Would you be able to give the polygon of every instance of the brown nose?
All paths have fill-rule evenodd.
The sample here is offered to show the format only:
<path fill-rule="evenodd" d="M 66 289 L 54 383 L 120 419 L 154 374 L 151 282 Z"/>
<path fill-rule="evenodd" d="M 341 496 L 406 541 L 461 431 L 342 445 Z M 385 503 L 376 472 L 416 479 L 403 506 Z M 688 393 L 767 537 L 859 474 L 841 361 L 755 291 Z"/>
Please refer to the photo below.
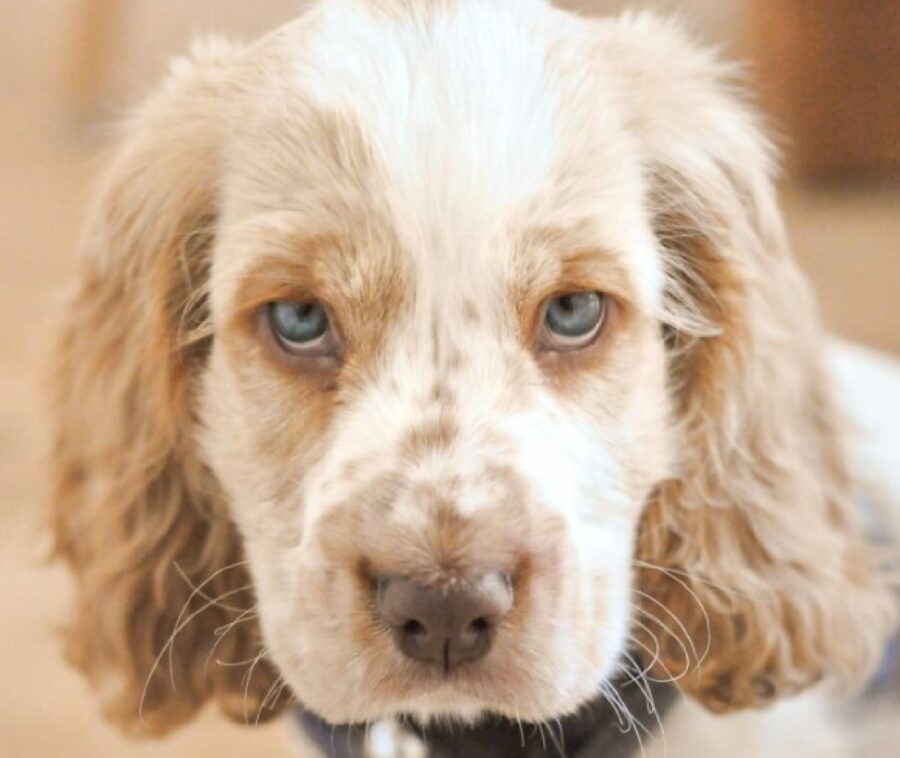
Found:
<path fill-rule="evenodd" d="M 378 584 L 376 603 L 377 610 L 382 619 L 392 628 L 395 642 L 402 653 L 411 659 L 439 665 L 447 673 L 462 663 L 479 659 L 489 652 L 498 623 L 511 611 L 513 603 L 512 588 L 508 577 L 497 572 L 486 574 L 473 582 L 449 589 L 426 586 L 402 577 L 381 579 Z"/>

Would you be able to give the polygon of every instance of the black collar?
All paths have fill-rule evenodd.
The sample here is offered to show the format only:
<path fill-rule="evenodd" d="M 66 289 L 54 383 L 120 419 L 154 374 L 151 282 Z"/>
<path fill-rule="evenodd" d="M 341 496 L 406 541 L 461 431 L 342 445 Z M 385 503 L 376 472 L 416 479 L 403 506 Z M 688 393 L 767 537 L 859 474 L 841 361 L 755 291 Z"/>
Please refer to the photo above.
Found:
<path fill-rule="evenodd" d="M 642 726 L 630 725 L 619 717 L 606 698 L 600 697 L 581 708 L 577 714 L 544 725 L 542 729 L 532 724 L 520 724 L 505 718 L 489 718 L 473 727 L 431 725 L 423 728 L 411 719 L 401 719 L 401 727 L 418 736 L 428 747 L 427 758 L 630 758 L 641 751 L 636 731 L 645 742 L 677 698 L 677 690 L 673 685 L 652 682 L 645 686 L 629 681 L 614 682 L 623 705 Z M 296 718 L 305 732 L 329 758 L 364 758 L 365 727 L 353 725 L 330 725 L 309 712 L 297 709 Z M 655 704 L 655 712 L 647 705 L 650 700 Z"/>

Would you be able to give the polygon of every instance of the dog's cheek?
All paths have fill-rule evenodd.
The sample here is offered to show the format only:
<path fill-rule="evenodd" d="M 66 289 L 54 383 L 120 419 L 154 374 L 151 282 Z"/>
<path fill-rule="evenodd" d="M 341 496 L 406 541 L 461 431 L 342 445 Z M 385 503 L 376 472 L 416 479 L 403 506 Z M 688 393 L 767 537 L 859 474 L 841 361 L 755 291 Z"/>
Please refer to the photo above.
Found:
<path fill-rule="evenodd" d="M 556 684 L 567 699 L 566 706 L 597 693 L 593 690 L 618 662 L 627 632 L 630 602 L 630 572 L 631 552 L 640 505 L 632 495 L 626 474 L 626 454 L 613 444 L 610 435 L 578 406 L 560 403 L 557 398 L 546 396 L 534 404 L 533 410 L 508 425 L 507 432 L 514 441 L 520 471 L 527 477 L 534 502 L 535 542 L 531 549 L 535 555 L 557 556 L 553 567 L 535 577 L 536 593 L 553 578 L 554 590 L 532 612 L 532 629 L 522 630 L 556 670 Z M 556 623 L 546 627 L 539 622 L 549 612 Z M 556 522 L 561 528 L 549 529 L 540 525 Z"/>
<path fill-rule="evenodd" d="M 284 544 L 294 544 L 299 538 L 300 489 L 307 472 L 319 453 L 331 415 L 333 402 L 328 392 L 317 392 L 299 375 L 292 380 L 272 372 L 260 357 L 258 347 L 226 331 L 215 345 L 200 383 L 200 441 L 206 460 L 224 490 L 230 515 L 242 529 L 259 533 Z"/>
<path fill-rule="evenodd" d="M 585 627 L 586 656 L 599 656 L 603 678 L 607 678 L 624 659 L 633 624 L 634 606 L 632 579 L 636 535 L 645 503 L 657 484 L 671 474 L 671 444 L 670 403 L 666 387 L 666 356 L 652 323 L 635 322 L 632 339 L 622 343 L 602 375 L 582 377 L 577 397 L 567 396 L 561 399 L 570 412 L 572 428 L 579 430 L 583 445 L 572 445 L 576 458 L 573 475 L 578 482 L 579 506 L 572 515 L 571 530 L 580 547 L 585 575 L 596 585 L 588 594 L 595 599 L 594 612 L 579 618 Z"/>
<path fill-rule="evenodd" d="M 321 423 L 302 428 L 306 405 L 289 403 L 282 388 L 250 361 L 238 371 L 222 352 L 214 352 L 202 378 L 199 408 L 202 422 L 201 443 L 205 459 L 226 496 L 223 511 L 215 517 L 229 518 L 237 525 L 257 602 L 257 616 L 267 654 L 283 672 L 296 671 L 299 659 L 297 644 L 315 642 L 315 629 L 305 629 L 301 605 L 305 597 L 298 549 L 303 537 L 302 483 L 311 463 L 309 452 L 314 448 L 306 435 L 322 435 Z"/>

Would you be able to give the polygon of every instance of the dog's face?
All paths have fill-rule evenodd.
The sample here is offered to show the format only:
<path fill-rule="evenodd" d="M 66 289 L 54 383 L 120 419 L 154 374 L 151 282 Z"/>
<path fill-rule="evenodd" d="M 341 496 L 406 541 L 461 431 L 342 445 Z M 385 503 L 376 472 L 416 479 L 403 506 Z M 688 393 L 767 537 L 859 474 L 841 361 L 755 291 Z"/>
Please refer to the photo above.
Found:
<path fill-rule="evenodd" d="M 227 146 L 231 159 L 223 179 L 223 232 L 216 242 L 210 281 L 216 340 L 203 380 L 204 450 L 226 493 L 250 561 L 266 644 L 300 699 L 332 721 L 358 721 L 396 712 L 471 714 L 489 710 L 533 720 L 563 714 L 594 695 L 621 656 L 630 621 L 630 578 L 637 520 L 652 487 L 666 472 L 668 418 L 660 317 L 662 260 L 648 216 L 639 159 L 620 114 L 603 101 L 604 81 L 571 65 L 587 51 L 554 49 L 557 19 L 546 29 L 497 8 L 467 2 L 423 19 L 386 17 L 367 8 L 324 15 L 304 46 L 287 34 L 280 56 L 289 79 L 264 80 L 247 95 L 247 123 Z M 495 572 L 511 583 L 512 608 L 496 625 L 489 654 L 449 670 L 404 656 L 376 606 L 379 582 L 401 576 L 434 588 L 470 582 Z M 277 160 L 267 148 L 273 138 L 290 145 Z"/>
<path fill-rule="evenodd" d="M 540 4 L 463 0 L 415 3 L 331 2 L 249 49 L 209 52 L 147 107 L 140 133 L 122 153 L 96 233 L 110 249 L 88 282 L 62 370 L 78 375 L 62 388 L 58 530 L 62 550 L 96 589 L 82 596 L 82 624 L 106 601 L 105 633 L 75 644 L 75 659 L 90 670 L 127 669 L 122 719 L 138 700 L 162 725 L 187 715 L 212 692 L 232 711 L 245 714 L 250 682 L 206 670 L 216 650 L 265 656 L 303 704 L 332 722 L 359 722 L 397 713 L 470 718 L 489 711 L 535 722 L 567 714 L 598 694 L 632 651 L 670 676 L 703 663 L 681 686 L 717 708 L 756 704 L 816 680 L 824 671 L 860 669 L 881 640 L 887 604 L 850 527 L 827 395 L 817 367 L 813 316 L 780 239 L 763 143 L 746 113 L 729 98 L 714 60 L 645 18 L 601 25 L 578 21 Z M 199 593 L 214 633 L 184 642 L 187 705 L 176 706 L 156 671 Z M 92 398 L 112 433 L 104 445 L 80 433 Z M 254 605 L 228 626 L 228 604 L 252 587 Z M 838 576 L 853 590 L 826 599 L 818 589 Z M 97 564 L 106 540 L 123 541 L 118 559 Z M 103 303 L 122 303 L 131 317 L 110 320 Z M 120 377 L 94 393 L 90 377 L 105 372 Z M 116 466 L 99 465 L 118 446 L 130 449 Z M 189 594 L 169 572 L 173 563 L 188 580 Z M 271 706 L 274 683 L 253 701 Z M 821 628 L 845 643 L 838 654 Z M 814 522 L 816 539 L 798 538 Z"/>

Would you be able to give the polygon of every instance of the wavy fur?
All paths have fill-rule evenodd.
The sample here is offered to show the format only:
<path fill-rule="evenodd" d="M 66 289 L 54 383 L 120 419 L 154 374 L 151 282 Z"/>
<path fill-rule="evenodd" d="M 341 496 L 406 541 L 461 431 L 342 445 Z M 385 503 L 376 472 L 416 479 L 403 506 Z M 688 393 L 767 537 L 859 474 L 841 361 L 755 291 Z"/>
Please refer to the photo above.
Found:
<path fill-rule="evenodd" d="M 576 38 L 560 71 L 604 69 L 610 83 L 603 91 L 627 114 L 631 168 L 641 175 L 658 258 L 635 273 L 639 286 L 650 290 L 655 265 L 665 277 L 655 329 L 633 327 L 633 371 L 650 364 L 660 322 L 665 327 L 666 401 L 671 407 L 659 443 L 608 471 L 626 473 L 650 460 L 672 460 L 635 508 L 634 531 L 621 533 L 616 545 L 636 540 L 637 586 L 648 614 L 667 608 L 690 636 L 661 632 L 657 672 L 678 675 L 680 688 L 716 711 L 762 705 L 829 676 L 856 679 L 872 667 L 893 622 L 894 607 L 874 556 L 855 522 L 841 439 L 842 427 L 822 365 L 820 330 L 812 299 L 786 248 L 775 202 L 771 150 L 734 89 L 732 72 L 667 25 L 643 16 L 581 25 L 530 2 L 517 7 L 516 23 L 496 33 L 514 53 L 524 28 L 554 29 L 554 42 Z M 269 430 L 289 434 L 289 410 L 309 400 L 286 401 L 266 415 L 232 410 L 281 392 L 281 378 L 258 379 L 255 352 L 244 349 L 232 392 L 210 405 L 207 394 L 225 381 L 213 354 L 228 319 L 213 312 L 211 276 L 223 232 L 223 192 L 233 207 L 254 196 L 290 159 L 354 164 L 372 152 L 355 145 L 375 123 L 341 134 L 340 125 L 301 129 L 308 111 L 279 110 L 293 132 L 243 125 L 252 92 L 298 74 L 277 35 L 248 50 L 216 45 L 196 52 L 131 119 L 109 170 L 86 239 L 86 263 L 78 294 L 66 312 L 54 378 L 56 441 L 53 458 L 53 524 L 59 552 L 75 572 L 78 594 L 67 646 L 71 660 L 102 689 L 112 718 L 135 731 L 162 732 L 188 719 L 210 698 L 239 721 L 274 716 L 284 704 L 278 664 L 265 648 L 256 608 L 263 575 L 267 601 L 260 614 L 288 606 L 259 555 L 248 568 L 246 546 L 260 539 L 234 494 L 245 485 L 234 472 L 249 458 L 258 463 L 244 479 L 271 468 L 283 470 L 272 492 L 295 483 L 291 442 L 270 443 Z M 304 534 L 329 534 L 324 549 L 359 550 L 365 545 L 387 562 L 421 537 L 410 524 L 375 529 L 351 507 L 365 497 L 400 498 L 396 476 L 381 472 L 378 480 L 364 480 L 320 522 L 304 523 Z M 568 528 L 553 514 L 532 523 L 522 511 L 529 476 L 493 468 L 509 500 L 476 532 L 454 516 L 453 531 L 421 544 L 454 544 L 461 534 L 490 534 L 487 551 L 533 539 L 532 558 L 558 554 L 549 542 Z M 580 610 L 576 589 L 564 591 L 572 563 L 560 558 L 545 577 L 533 569 L 534 604 L 557 602 L 589 642 L 598 624 Z M 327 27 L 331 12 L 364 41 L 377 37 L 397 18 L 365 15 L 366 3 L 334 2 L 300 27 L 304 41 Z M 250 158 L 228 140 L 258 138 L 254 180 L 225 186 L 226 168 Z M 524 648 L 498 652 L 507 678 L 542 670 Z M 596 387 L 583 378 L 559 384 L 585 396 L 631 397 L 609 377 Z M 402 293 L 373 299 L 385 324 L 401 316 Z M 350 282 L 370 271 L 358 257 L 336 279 Z M 435 361 L 460 373 L 462 358 L 433 347 Z M 356 638 L 370 641 L 373 659 L 390 655 L 366 626 Z M 314 409 L 316 430 L 341 409 L 321 404 Z M 446 424 L 434 443 L 450 449 L 458 424 Z M 354 368 L 353 382 L 367 382 L 383 364 Z M 450 408 L 453 392 L 436 382 L 433 401 Z M 221 452 L 259 439 L 259 453 Z M 469 302 L 469 324 L 493 323 Z M 370 246 L 377 243 L 377 225 L 357 229 Z M 346 473 L 377 459 L 338 460 Z M 550 708 L 536 683 L 534 699 L 522 707 Z M 490 0 L 459 0 L 464 8 L 494 8 Z M 309 596 L 327 602 L 335 593 L 310 586 Z M 410 4 L 377 3 L 406 18 Z M 339 171 L 308 174 L 339 185 Z M 427 6 L 442 19 L 458 4 Z M 634 384 L 652 386 L 651 373 L 635 373 Z M 536 632 L 549 646 L 553 630 L 535 624 Z M 387 51 L 416 37 L 386 38 Z M 277 532 L 282 528 L 270 515 L 257 517 Z M 529 526 L 510 530 L 502 514 Z M 319 143 L 297 145 L 296 130 Z M 308 694 L 315 695 L 333 683 L 322 679 Z M 454 547 L 462 563 L 472 547 Z M 530 363 L 517 375 L 538 377 Z M 576 695 L 555 708 L 578 707 Z M 395 91 L 382 93 L 386 113 Z M 558 589 L 538 592 L 545 579 Z M 658 641 L 643 634 L 646 651 Z M 400 697 L 388 687 L 380 697 Z"/>

